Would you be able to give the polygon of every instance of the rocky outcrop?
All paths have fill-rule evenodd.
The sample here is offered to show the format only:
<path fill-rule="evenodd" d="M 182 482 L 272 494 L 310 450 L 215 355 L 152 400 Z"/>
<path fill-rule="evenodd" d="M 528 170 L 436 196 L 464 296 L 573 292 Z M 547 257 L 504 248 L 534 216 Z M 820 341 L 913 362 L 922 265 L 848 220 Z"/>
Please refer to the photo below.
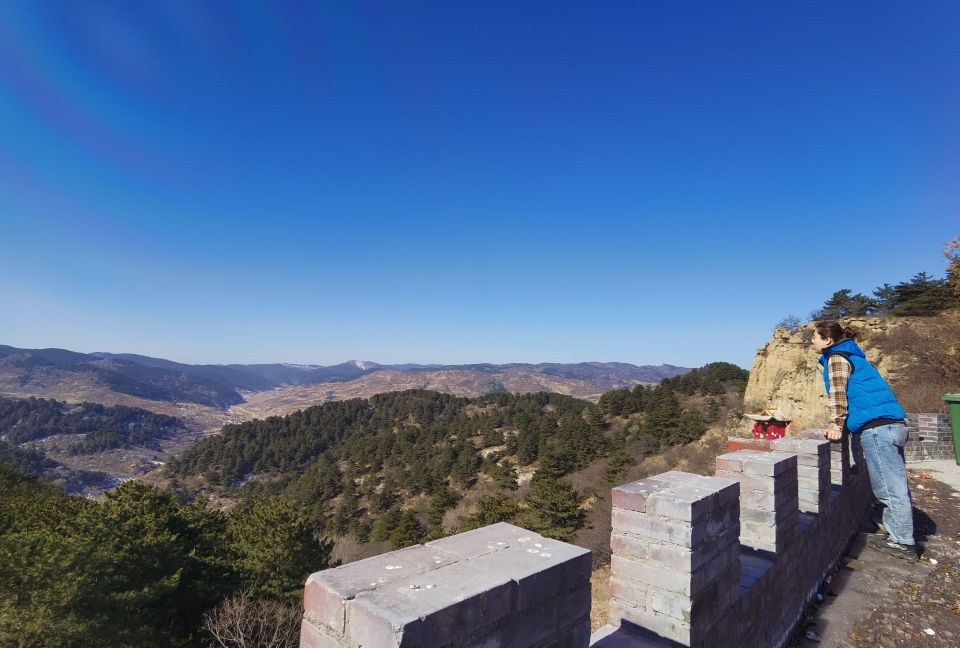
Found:
<path fill-rule="evenodd" d="M 793 421 L 793 430 L 820 425 L 828 420 L 827 396 L 822 379 L 822 370 L 818 362 L 819 356 L 813 349 L 810 342 L 813 332 L 813 323 L 808 323 L 793 331 L 783 327 L 776 329 L 772 340 L 758 350 L 751 370 L 744 398 L 745 412 L 759 411 L 764 408 L 779 409 Z M 871 344 L 871 337 L 913 323 L 914 318 L 861 317 L 844 319 L 842 323 L 859 331 L 858 342 L 865 351 L 868 358 L 894 386 L 898 369 L 902 368 L 904 360 Z"/>

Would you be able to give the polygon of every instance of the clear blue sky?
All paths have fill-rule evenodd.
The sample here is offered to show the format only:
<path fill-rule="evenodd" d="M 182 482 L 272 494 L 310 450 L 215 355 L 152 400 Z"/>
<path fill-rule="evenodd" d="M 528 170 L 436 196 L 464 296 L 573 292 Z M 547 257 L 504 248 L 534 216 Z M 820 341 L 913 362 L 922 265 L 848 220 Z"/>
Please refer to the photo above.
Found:
<path fill-rule="evenodd" d="M 427 2 L 42 2 L 11 0 L 0 5 L 0 344 L 136 352 L 190 362 L 293 362 L 329 364 L 353 358 L 390 362 L 618 361 L 696 366 L 717 359 L 748 366 L 778 320 L 791 313 L 805 317 L 839 287 L 868 292 L 923 271 L 943 277 L 942 244 L 960 232 L 960 5 L 956 2 Z M 846 262 L 832 263 L 826 250 L 831 239 L 849 242 Z"/>

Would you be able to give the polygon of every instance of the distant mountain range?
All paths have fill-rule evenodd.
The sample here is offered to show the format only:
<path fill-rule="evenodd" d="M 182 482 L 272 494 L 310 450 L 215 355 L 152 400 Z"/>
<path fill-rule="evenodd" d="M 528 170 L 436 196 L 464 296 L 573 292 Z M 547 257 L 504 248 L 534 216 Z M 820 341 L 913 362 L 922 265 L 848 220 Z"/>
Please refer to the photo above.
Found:
<path fill-rule="evenodd" d="M 685 373 L 690 369 L 671 365 L 640 366 L 624 363 L 575 363 L 434 365 L 412 364 L 384 365 L 367 361 L 352 361 L 330 366 L 283 364 L 190 365 L 136 354 L 99 352 L 88 354 L 61 349 L 24 349 L 0 345 L 0 395 L 19 396 L 35 395 L 71 400 L 72 391 L 93 402 L 116 402 L 118 394 L 165 403 L 189 403 L 223 410 L 245 403 L 251 394 L 316 385 L 326 388 L 324 399 L 339 398 L 338 383 L 348 383 L 383 373 L 382 379 L 369 378 L 363 382 L 371 386 L 360 391 L 388 389 L 392 383 L 399 383 L 398 388 L 423 384 L 439 391 L 504 391 L 542 389 L 586 397 L 616 388 L 654 382 Z M 444 389 L 444 377 L 455 379 L 461 388 Z M 113 398 L 94 398 L 98 390 L 113 393 Z"/>

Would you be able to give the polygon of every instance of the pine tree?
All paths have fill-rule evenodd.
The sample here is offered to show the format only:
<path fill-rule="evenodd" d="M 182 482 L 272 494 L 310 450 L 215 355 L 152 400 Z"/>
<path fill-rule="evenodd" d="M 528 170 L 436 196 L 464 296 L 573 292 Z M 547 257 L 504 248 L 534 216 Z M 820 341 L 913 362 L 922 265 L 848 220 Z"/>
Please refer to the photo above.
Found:
<path fill-rule="evenodd" d="M 460 496 L 449 489 L 444 485 L 438 488 L 433 497 L 428 515 L 428 521 L 432 529 L 439 529 L 442 525 L 443 519 L 447 510 L 456 505 L 460 501 Z"/>
<path fill-rule="evenodd" d="M 336 534 L 345 535 L 349 530 L 354 519 L 359 512 L 359 502 L 353 488 L 348 488 L 343 494 L 335 512 L 332 522 L 332 529 Z"/>
<path fill-rule="evenodd" d="M 531 494 L 527 498 L 528 507 L 522 525 L 545 536 L 565 541 L 572 541 L 578 529 L 582 527 L 585 521 L 585 513 L 580 506 L 583 498 L 568 481 L 554 479 L 538 479 L 534 478 Z"/>
<path fill-rule="evenodd" d="M 909 282 L 902 282 L 893 287 L 893 295 L 887 299 L 886 306 L 891 314 L 899 316 L 928 316 L 937 314 L 948 308 L 954 307 L 959 303 L 951 288 L 947 279 L 934 279 L 924 272 L 916 274 Z"/>
<path fill-rule="evenodd" d="M 510 461 L 504 459 L 504 462 L 495 466 L 493 473 L 494 484 L 498 489 L 509 490 L 513 491 L 519 489 L 518 478 L 518 474 L 516 469 Z"/>
<path fill-rule="evenodd" d="M 613 485 L 620 479 L 625 472 L 627 468 L 631 463 L 631 457 L 625 450 L 621 449 L 616 451 L 610 456 L 604 476 L 605 480 L 608 485 Z"/>
<path fill-rule="evenodd" d="M 879 306 L 876 300 L 859 293 L 853 295 L 851 289 L 843 289 L 835 292 L 825 303 L 822 309 L 812 314 L 812 318 L 816 320 L 833 320 L 845 317 L 870 315 L 876 312 Z"/>
<path fill-rule="evenodd" d="M 705 431 L 706 427 L 700 413 L 695 410 L 684 410 L 679 418 L 678 429 L 675 439 L 677 443 L 688 443 L 701 437 Z"/>
<path fill-rule="evenodd" d="M 394 531 L 397 529 L 401 521 L 402 513 L 399 505 L 394 505 L 377 519 L 370 536 L 371 540 L 375 542 L 380 542 L 389 540 Z"/>
<path fill-rule="evenodd" d="M 519 510 L 517 502 L 504 492 L 499 491 L 494 494 L 482 497 L 478 500 L 474 513 L 461 519 L 460 524 L 461 532 L 497 523 L 510 521 L 515 518 Z"/>
<path fill-rule="evenodd" d="M 237 566 L 246 589 L 258 595 L 281 598 L 299 596 L 310 573 L 327 568 L 333 543 L 320 539 L 319 531 L 291 501 L 278 498 L 258 500 L 250 506 L 231 515 L 228 525 L 231 548 L 237 556 Z"/>
<path fill-rule="evenodd" d="M 396 527 L 391 533 L 389 537 L 391 544 L 394 549 L 399 549 L 410 546 L 421 542 L 426 535 L 426 529 L 412 511 L 408 510 L 402 513 Z"/>

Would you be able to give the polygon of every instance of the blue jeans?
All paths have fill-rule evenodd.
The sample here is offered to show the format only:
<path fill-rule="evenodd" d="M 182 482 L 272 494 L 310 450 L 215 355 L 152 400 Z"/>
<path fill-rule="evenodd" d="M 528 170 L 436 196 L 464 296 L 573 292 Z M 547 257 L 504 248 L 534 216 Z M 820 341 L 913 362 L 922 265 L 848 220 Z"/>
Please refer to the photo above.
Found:
<path fill-rule="evenodd" d="M 903 449 L 907 436 L 906 426 L 900 423 L 893 423 L 868 429 L 859 434 L 874 495 L 884 505 L 883 516 L 883 524 L 889 535 L 889 540 L 905 545 L 914 545 L 912 511 L 912 503 L 903 455 Z"/>

